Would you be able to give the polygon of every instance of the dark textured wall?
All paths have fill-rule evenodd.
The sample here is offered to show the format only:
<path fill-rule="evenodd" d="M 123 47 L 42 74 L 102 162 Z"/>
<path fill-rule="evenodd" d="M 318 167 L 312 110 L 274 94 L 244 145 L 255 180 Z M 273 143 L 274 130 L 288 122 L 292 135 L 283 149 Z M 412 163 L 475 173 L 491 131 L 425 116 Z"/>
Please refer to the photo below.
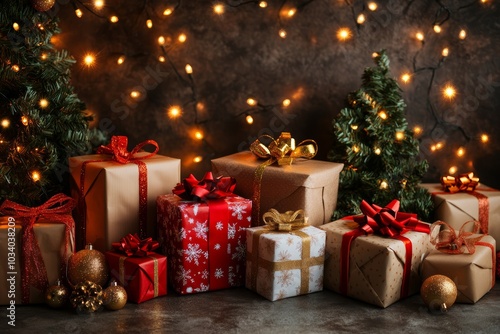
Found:
<path fill-rule="evenodd" d="M 436 181 L 454 164 L 460 172 L 474 171 L 487 185 L 500 187 L 500 179 L 495 172 L 499 169 L 500 72 L 500 11 L 498 1 L 466 1 L 400 0 L 378 1 L 378 9 L 373 12 L 367 10 L 365 1 L 318 0 L 314 1 L 268 1 L 268 8 L 262 9 L 254 3 L 237 5 L 248 1 L 229 1 L 222 16 L 214 14 L 212 1 L 108 1 L 106 7 L 98 12 L 102 16 L 118 15 L 120 22 L 113 24 L 84 10 L 83 19 L 76 19 L 72 6 L 63 1 L 53 9 L 60 15 L 63 32 L 55 43 L 71 52 L 78 62 L 73 69 L 73 82 L 80 97 L 98 117 L 94 125 L 115 135 L 128 135 L 133 145 L 148 138 L 160 143 L 160 153 L 183 159 L 183 174 L 193 173 L 200 177 L 209 167 L 210 158 L 226 155 L 245 148 L 260 134 L 278 135 L 281 130 L 290 131 L 297 140 L 312 138 L 320 144 L 319 159 L 325 159 L 331 145 L 331 120 L 344 105 L 348 93 L 359 88 L 363 68 L 372 65 L 371 53 L 381 49 L 388 49 L 393 77 L 399 77 L 403 71 L 415 72 L 409 85 L 401 83 L 410 125 L 423 127 L 421 152 L 431 165 L 426 180 Z M 250 95 L 266 106 L 278 104 L 287 97 L 292 101 L 290 107 L 261 110 L 254 115 L 255 123 L 248 126 L 243 115 L 249 108 L 245 101 Z M 166 117 L 166 109 L 171 105 L 183 105 L 183 116 L 175 121 Z M 456 87 L 458 94 L 451 102 L 442 97 L 441 90 L 448 81 Z M 163 64 L 156 59 L 163 53 L 156 40 L 161 34 L 167 38 L 167 61 Z M 95 67 L 86 68 L 80 60 L 88 50 L 97 54 Z M 336 31 L 341 27 L 350 27 L 353 37 L 343 43 L 336 38 Z M 194 140 L 190 131 L 199 127 L 206 134 L 203 141 Z M 292 6 L 299 9 L 292 18 L 280 16 L 279 12 Z M 447 8 L 450 16 L 444 23 L 440 34 L 433 32 L 433 22 L 446 20 Z M 169 17 L 161 15 L 165 7 L 179 4 Z M 367 21 L 358 27 L 354 18 L 363 11 Z M 466 157 L 458 158 L 454 151 L 460 146 L 466 147 Z M 445 143 L 442 150 L 432 153 L 429 147 L 438 142 Z M 449 47 L 450 53 L 444 62 L 440 63 L 442 47 Z M 130 99 L 129 92 L 135 89 L 143 93 L 138 100 Z M 187 63 L 193 66 L 192 82 L 183 69 Z M 480 143 L 479 135 L 488 132 L 490 139 L 487 145 Z M 191 162 L 195 155 L 204 155 L 204 161 L 198 165 Z M 414 37 L 419 29 L 426 36 L 423 44 Z M 179 33 L 186 33 L 186 43 L 175 42 Z M 119 67 L 115 61 L 122 53 L 128 58 Z M 279 27 L 286 28 L 287 36 L 284 40 L 278 36 Z M 459 29 L 467 29 L 467 39 L 458 38 Z M 145 23 L 148 16 L 153 20 L 153 29 L 147 29 Z M 204 105 L 196 111 L 197 101 Z"/>

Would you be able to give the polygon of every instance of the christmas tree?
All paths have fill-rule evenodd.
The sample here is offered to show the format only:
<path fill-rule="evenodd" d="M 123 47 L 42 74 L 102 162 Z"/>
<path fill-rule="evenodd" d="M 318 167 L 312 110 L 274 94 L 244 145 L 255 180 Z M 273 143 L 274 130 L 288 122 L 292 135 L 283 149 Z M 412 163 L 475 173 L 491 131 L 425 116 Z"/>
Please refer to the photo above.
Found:
<path fill-rule="evenodd" d="M 52 195 L 63 190 L 64 179 L 68 156 L 87 151 L 88 135 L 88 122 L 92 118 L 84 114 L 85 106 L 76 96 L 70 83 L 70 68 L 75 62 L 66 51 L 57 51 L 50 39 L 59 32 L 57 17 L 53 17 L 47 12 L 55 1 L 21 0 L 23 1 L 1 1 L 0 6 L 0 204 L 5 198 L 27 205 L 37 205 L 44 202 Z"/>
<path fill-rule="evenodd" d="M 359 204 L 363 199 L 371 203 L 384 206 L 394 199 L 401 200 L 401 211 L 416 213 L 421 220 L 427 220 L 433 207 L 430 194 L 418 186 L 428 167 L 427 161 L 419 159 L 419 143 L 408 126 L 405 116 L 406 105 L 401 95 L 401 90 L 396 81 L 389 76 L 389 59 L 384 50 L 373 55 L 376 66 L 364 69 L 361 88 L 348 96 L 348 107 L 342 109 L 333 122 L 334 142 L 328 158 L 333 161 L 344 163 L 344 168 L 340 175 L 339 194 L 334 219 L 360 213 Z"/>

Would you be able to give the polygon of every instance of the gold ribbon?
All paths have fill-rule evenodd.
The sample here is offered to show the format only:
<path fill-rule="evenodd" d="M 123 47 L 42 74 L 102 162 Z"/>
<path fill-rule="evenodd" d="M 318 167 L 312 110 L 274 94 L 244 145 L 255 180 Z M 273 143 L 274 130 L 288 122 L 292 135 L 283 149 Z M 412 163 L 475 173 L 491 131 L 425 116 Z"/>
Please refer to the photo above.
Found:
<path fill-rule="evenodd" d="M 280 231 L 288 231 L 300 229 L 308 225 L 308 217 L 305 217 L 303 210 L 291 211 L 287 211 L 284 213 L 280 213 L 276 210 L 272 208 L 267 212 L 263 214 L 263 219 L 267 226 L 273 230 Z"/>
<path fill-rule="evenodd" d="M 469 173 L 461 174 L 455 177 L 453 176 L 443 176 L 441 179 L 441 183 L 446 191 L 451 193 L 462 192 L 471 192 L 475 190 L 479 183 L 479 178 L 474 177 L 473 171 Z"/>
<path fill-rule="evenodd" d="M 159 293 L 159 276 L 158 263 L 158 259 L 155 257 L 149 257 L 153 260 L 154 264 L 154 283 L 153 281 L 154 287 L 154 297 L 158 297 Z"/>
<path fill-rule="evenodd" d="M 276 162 L 280 165 L 291 165 L 295 159 L 300 158 L 307 159 L 311 159 L 317 154 L 318 146 L 314 140 L 308 139 L 300 142 L 298 146 L 295 145 L 295 140 L 289 132 L 282 132 L 277 140 L 268 135 L 262 135 L 250 145 L 250 151 L 259 158 L 264 159 L 268 159 L 257 168 L 254 174 L 252 203 L 252 226 L 259 226 L 260 208 L 261 185 L 263 174 L 266 167 Z M 271 139 L 271 143 L 267 146 L 261 142 L 261 138 L 267 138 Z"/>

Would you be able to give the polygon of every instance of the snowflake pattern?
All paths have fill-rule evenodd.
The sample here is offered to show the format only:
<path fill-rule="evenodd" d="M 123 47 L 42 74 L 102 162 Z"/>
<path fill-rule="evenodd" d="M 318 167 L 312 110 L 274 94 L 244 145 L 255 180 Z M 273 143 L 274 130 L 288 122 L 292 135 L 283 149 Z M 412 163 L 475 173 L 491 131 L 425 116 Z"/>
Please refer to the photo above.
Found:
<path fill-rule="evenodd" d="M 209 274 L 208 270 L 203 270 L 201 274 L 202 279 L 206 280 L 207 279 L 209 278 Z"/>
<path fill-rule="evenodd" d="M 224 226 L 222 222 L 221 223 L 220 221 L 216 223 L 216 229 L 219 230 L 223 230 Z"/>
<path fill-rule="evenodd" d="M 192 229 L 195 233 L 197 238 L 205 240 L 207 240 L 207 234 L 209 229 L 208 228 L 206 220 L 205 222 L 201 223 L 200 222 L 196 222 L 196 226 Z"/>
<path fill-rule="evenodd" d="M 277 261 L 279 262 L 286 261 L 291 259 L 291 255 L 289 251 L 285 249 L 286 250 L 283 250 L 279 253 Z"/>
<path fill-rule="evenodd" d="M 218 279 L 222 278 L 223 276 L 224 278 L 224 272 L 222 268 L 216 268 L 215 272 L 214 273 L 214 277 Z"/>
<path fill-rule="evenodd" d="M 217 250 L 219 250 L 221 247 L 222 246 L 218 243 L 214 245 L 214 249 Z"/>
<path fill-rule="evenodd" d="M 236 235 L 236 223 L 232 224 L 228 224 L 228 239 L 234 239 Z"/>
<path fill-rule="evenodd" d="M 230 202 L 229 204 L 229 208 L 232 212 L 232 216 L 235 217 L 237 217 L 238 220 L 242 220 L 244 215 L 246 215 L 246 206 L 244 203 L 236 202 Z"/>
<path fill-rule="evenodd" d="M 176 274 L 175 280 L 179 282 L 182 281 L 182 285 L 186 285 L 188 283 L 188 279 L 190 281 L 192 281 L 191 270 L 186 270 L 183 266 L 179 266 L 178 270 Z"/>
<path fill-rule="evenodd" d="M 293 274 L 291 270 L 285 270 L 278 274 L 277 277 L 277 283 L 282 287 L 287 287 L 291 285 L 293 281 Z"/>
<path fill-rule="evenodd" d="M 197 265 L 199 265 L 199 259 L 204 250 L 200 249 L 200 245 L 198 244 L 188 244 L 188 248 L 184 250 L 184 253 L 186 257 L 186 261 L 191 263 L 192 262 L 193 262 Z"/>
<path fill-rule="evenodd" d="M 236 252 L 232 253 L 232 259 L 236 259 L 240 261 L 244 260 L 246 255 L 246 245 L 240 240 L 238 240 L 238 243 L 235 249 L 235 251 Z"/>

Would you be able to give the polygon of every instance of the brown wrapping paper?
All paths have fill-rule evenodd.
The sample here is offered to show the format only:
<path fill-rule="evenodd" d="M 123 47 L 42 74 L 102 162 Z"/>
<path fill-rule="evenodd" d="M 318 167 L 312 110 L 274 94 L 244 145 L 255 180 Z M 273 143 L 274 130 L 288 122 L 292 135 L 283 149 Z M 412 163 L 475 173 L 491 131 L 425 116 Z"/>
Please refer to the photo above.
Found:
<path fill-rule="evenodd" d="M 434 219 L 444 221 L 458 231 L 465 222 L 472 220 L 479 220 L 479 202 L 477 198 L 469 193 L 465 192 L 449 193 L 444 192 L 442 184 L 421 184 L 420 186 L 428 190 L 432 195 L 435 206 L 435 211 Z M 488 212 L 488 233 L 498 242 L 500 242 L 500 191 L 481 184 L 474 190 L 478 193 L 487 197 L 489 209 Z M 469 230 L 470 232 L 474 224 L 469 224 Z M 482 234 L 486 232 L 481 230 Z"/>
<path fill-rule="evenodd" d="M 439 274 L 447 276 L 455 282 L 458 291 L 456 303 L 475 303 L 487 293 L 492 287 L 494 280 L 494 273 L 495 269 L 492 261 L 493 257 L 491 249 L 486 246 L 476 245 L 474 254 L 446 254 L 434 249 L 426 257 L 422 263 L 421 272 L 423 280 L 433 275 Z M 484 236 L 480 241 L 492 245 L 496 250 L 496 243 L 494 238 L 490 236 Z"/>
<path fill-rule="evenodd" d="M 111 249 L 112 242 L 119 241 L 124 235 L 137 233 L 139 229 L 139 174 L 138 167 L 135 163 L 121 164 L 111 160 L 102 162 L 95 162 L 87 164 L 85 177 L 86 227 L 86 242 L 93 244 L 94 248 L 103 252 Z M 147 227 L 147 236 L 156 237 L 156 198 L 160 195 L 170 193 L 175 186 L 180 180 L 180 160 L 160 155 L 156 155 L 144 160 L 147 166 L 148 192 Z M 84 161 L 110 159 L 109 155 L 88 155 L 70 158 L 70 169 L 72 177 L 72 195 L 77 201 L 79 198 L 81 165 Z M 77 242 L 80 237 L 79 232 L 78 219 L 75 219 L 77 223 L 76 230 Z"/>
<path fill-rule="evenodd" d="M 374 235 L 356 237 L 352 243 L 350 251 L 350 263 L 348 289 L 348 296 L 385 308 L 399 300 L 403 278 L 403 271 L 406 251 L 403 241 Z M 318 227 L 326 231 L 326 246 L 324 284 L 325 288 L 340 293 L 340 265 L 342 236 L 358 226 L 355 222 L 348 220 L 338 220 Z M 422 257 L 432 248 L 428 234 L 410 231 L 403 235 L 412 241 L 412 255 L 411 274 L 409 284 L 409 296 L 419 291 L 421 282 L 418 272 Z"/>
<path fill-rule="evenodd" d="M 307 213 L 311 225 L 318 226 L 330 221 L 337 202 L 339 175 L 343 167 L 342 164 L 316 160 L 304 160 L 298 159 L 291 165 L 281 166 L 273 165 L 266 167 L 263 174 L 260 205 L 260 217 L 271 208 L 284 212 L 301 208 Z M 266 160 L 257 159 L 252 152 L 246 151 L 212 160 L 212 169 L 215 176 L 225 175 L 236 178 L 237 184 L 235 193 L 244 198 L 252 198 L 254 175 L 256 168 Z M 258 224 L 252 221 L 252 226 L 263 225 L 262 217 Z"/>
<path fill-rule="evenodd" d="M 38 242 L 47 272 L 49 285 L 53 285 L 60 278 L 61 260 L 61 254 L 64 246 L 65 236 L 65 224 L 45 222 L 41 220 L 42 223 L 34 223 L 34 229 L 35 237 Z M 5 305 L 9 304 L 11 299 L 8 295 L 10 284 L 6 284 L 8 278 L 12 277 L 7 272 L 16 272 L 15 279 L 15 300 L 16 304 L 21 304 L 21 293 L 22 289 L 21 284 L 21 257 L 22 239 L 21 241 L 22 229 L 21 224 L 17 223 L 15 227 L 15 269 L 11 270 L 7 267 L 8 261 L 8 240 L 7 242 L 8 222 L 7 217 L 0 217 L 0 283 L 0 305 Z M 31 287 L 30 296 L 30 304 L 43 303 L 43 292 Z M 74 243 L 72 239 L 72 244 L 66 246 L 68 256 L 72 254 Z"/>

